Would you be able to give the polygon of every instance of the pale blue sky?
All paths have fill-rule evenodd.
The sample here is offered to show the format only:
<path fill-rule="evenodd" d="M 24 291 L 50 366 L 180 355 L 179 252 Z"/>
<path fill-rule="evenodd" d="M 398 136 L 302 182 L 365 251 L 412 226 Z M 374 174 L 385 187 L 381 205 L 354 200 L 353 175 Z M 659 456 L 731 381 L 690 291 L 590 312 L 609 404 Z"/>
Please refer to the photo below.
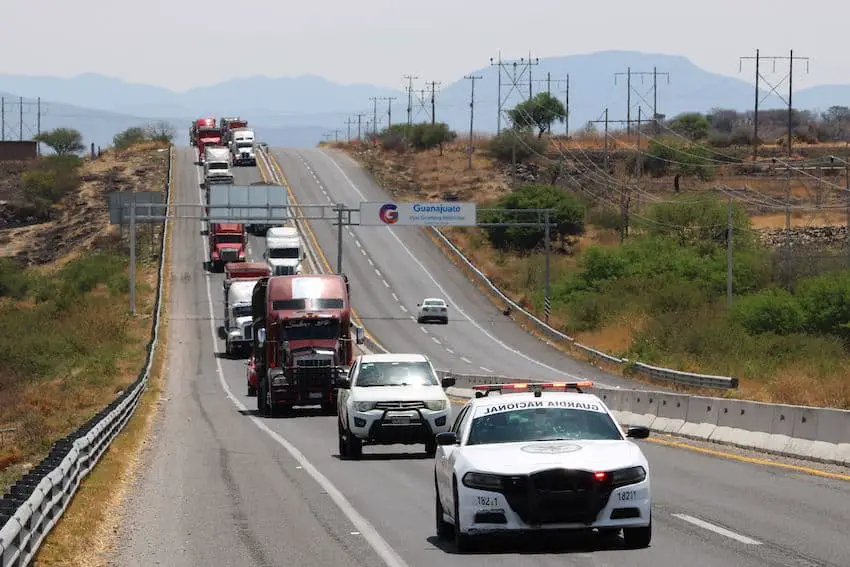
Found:
<path fill-rule="evenodd" d="M 505 58 L 517 58 L 532 50 L 532 56 L 547 57 L 616 49 L 684 55 L 706 70 L 738 76 L 738 58 L 760 48 L 763 55 L 785 55 L 793 47 L 796 55 L 812 57 L 809 75 L 795 74 L 795 85 L 850 83 L 846 44 L 850 3 L 839 0 L 714 0 L 702 2 L 683 0 L 599 0 L 588 2 L 581 0 L 431 0 L 414 2 L 399 0 L 132 0 L 25 0 L 3 10 L 3 32 L 0 36 L 0 73 L 65 76 L 93 72 L 180 90 L 246 75 L 290 76 L 313 73 L 341 83 L 364 82 L 395 87 L 402 85 L 401 74 L 414 73 L 425 79 L 453 82 L 472 69 L 483 67 L 501 50 Z M 751 79 L 752 66 L 741 77 Z"/>

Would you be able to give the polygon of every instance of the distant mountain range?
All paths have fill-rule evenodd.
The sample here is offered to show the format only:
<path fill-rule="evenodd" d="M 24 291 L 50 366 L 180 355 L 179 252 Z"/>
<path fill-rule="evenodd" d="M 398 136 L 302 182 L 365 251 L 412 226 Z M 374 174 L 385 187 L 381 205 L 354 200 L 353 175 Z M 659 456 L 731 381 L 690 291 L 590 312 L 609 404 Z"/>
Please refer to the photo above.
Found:
<path fill-rule="evenodd" d="M 79 129 L 88 141 L 106 147 L 114 134 L 126 128 L 162 119 L 176 127 L 178 144 L 186 144 L 190 120 L 202 116 L 238 115 L 249 120 L 260 139 L 274 146 L 313 146 L 327 131 L 339 128 L 341 138 L 347 136 L 346 118 L 363 112 L 362 126 L 371 118 L 373 107 L 369 97 L 394 97 L 393 122 L 406 121 L 408 95 L 403 91 L 363 84 L 339 85 L 317 76 L 274 78 L 259 76 L 236 79 L 179 93 L 160 87 L 131 83 L 91 73 L 69 78 L 0 75 L 0 96 L 5 96 L 5 139 L 16 139 L 20 134 L 18 96 L 24 96 L 24 138 L 30 137 L 37 121 L 35 97 L 42 97 L 41 129 L 67 126 Z M 652 76 L 636 73 L 658 71 L 658 112 L 671 117 L 684 111 L 706 111 L 714 107 L 744 110 L 752 107 L 754 94 L 749 72 L 738 78 L 709 73 L 680 56 L 621 51 L 604 52 L 542 59 L 532 67 L 517 66 L 517 88 L 512 85 L 513 64 L 503 65 L 501 95 L 504 108 L 510 108 L 528 96 L 528 70 L 533 78 L 533 93 L 546 90 L 548 76 L 552 94 L 564 98 L 567 75 L 570 83 L 570 130 L 580 130 L 588 120 L 599 120 L 607 105 L 611 120 L 626 119 L 627 100 L 626 75 L 613 76 L 632 68 L 632 119 L 636 119 L 639 105 L 645 117 L 651 117 Z M 482 77 L 476 84 L 475 130 L 485 132 L 496 131 L 499 94 L 499 66 L 494 64 L 471 72 Z M 461 79 L 437 91 L 436 118 L 461 131 L 468 129 L 470 81 Z M 833 105 L 850 105 L 850 85 L 828 85 L 795 91 L 794 108 L 823 110 Z M 414 121 L 429 120 L 430 94 L 421 97 L 422 84 L 414 86 L 420 91 L 413 101 Z M 776 96 L 767 96 L 761 108 L 778 108 L 786 104 Z M 379 101 L 378 114 L 381 126 L 387 123 L 387 101 Z"/>

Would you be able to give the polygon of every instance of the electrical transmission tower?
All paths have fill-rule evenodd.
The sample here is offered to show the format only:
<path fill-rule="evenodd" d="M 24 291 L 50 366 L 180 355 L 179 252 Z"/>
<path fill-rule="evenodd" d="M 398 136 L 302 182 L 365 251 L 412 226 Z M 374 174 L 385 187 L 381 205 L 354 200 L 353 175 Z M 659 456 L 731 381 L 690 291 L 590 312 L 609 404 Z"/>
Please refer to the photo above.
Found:
<path fill-rule="evenodd" d="M 388 105 L 387 109 L 388 123 L 388 128 L 392 128 L 392 102 L 398 99 L 396 97 L 381 97 L 380 100 L 387 101 Z"/>
<path fill-rule="evenodd" d="M 527 83 L 528 89 L 528 100 L 532 98 L 533 83 L 532 74 L 532 67 L 539 64 L 539 58 L 531 59 L 531 53 L 529 52 L 528 59 L 522 58 L 512 61 L 503 61 L 499 52 L 498 59 L 490 58 L 490 66 L 498 66 L 499 71 L 498 80 L 497 125 L 497 136 L 501 131 L 502 113 L 509 99 L 514 92 L 521 92 L 521 90 Z M 506 93 L 503 97 L 502 86 L 509 87 Z M 508 80 L 508 83 L 503 83 L 503 71 Z"/>
<path fill-rule="evenodd" d="M 408 127 L 412 126 L 413 108 L 413 81 L 419 78 L 418 76 L 414 75 L 404 75 L 403 79 L 407 80 L 408 82 L 406 89 L 408 95 L 407 118 Z"/>
<path fill-rule="evenodd" d="M 642 84 L 645 77 L 650 76 L 653 78 L 651 90 L 653 98 L 652 106 L 653 118 L 656 134 L 659 129 L 658 118 L 659 118 L 657 101 L 658 87 L 658 76 L 665 76 L 669 85 L 671 75 L 667 72 L 659 72 L 655 66 L 651 72 L 647 71 L 636 72 L 631 70 L 631 67 L 627 67 L 627 72 L 614 73 L 615 86 L 617 83 L 617 78 L 623 76 L 627 76 L 627 116 L 626 120 L 627 128 L 627 135 L 631 136 L 631 112 L 632 108 L 631 99 L 633 91 L 632 82 L 632 78 L 636 76 L 640 76 Z M 642 95 L 638 91 L 634 91 L 648 106 L 649 104 L 646 99 L 648 92 Z"/>
<path fill-rule="evenodd" d="M 739 72 L 741 71 L 743 60 L 755 60 L 755 93 L 754 116 L 753 159 L 757 161 L 758 153 L 758 119 L 759 105 L 771 94 L 775 94 L 787 104 L 788 113 L 787 134 L 788 157 L 792 157 L 793 113 L 792 101 L 794 61 L 805 61 L 807 74 L 809 70 L 809 57 L 794 56 L 794 51 L 790 50 L 789 56 L 762 56 L 757 48 L 755 56 L 739 57 Z M 777 61 L 787 61 L 789 65 L 788 73 L 775 85 L 766 79 L 759 69 L 761 61 L 769 61 L 773 64 L 772 69 L 775 74 Z M 788 96 L 787 100 L 777 91 L 786 78 L 788 79 Z M 759 90 L 760 81 L 765 82 L 771 89 L 762 99 Z"/>
<path fill-rule="evenodd" d="M 351 126 L 356 122 L 350 117 L 346 120 L 347 130 L 347 142 L 350 143 L 351 141 Z"/>
<path fill-rule="evenodd" d="M 27 100 L 22 97 L 8 98 L 0 96 L 0 141 L 15 140 L 22 141 L 26 138 L 31 139 L 41 134 L 41 120 L 43 112 L 40 96 L 35 101 Z"/>

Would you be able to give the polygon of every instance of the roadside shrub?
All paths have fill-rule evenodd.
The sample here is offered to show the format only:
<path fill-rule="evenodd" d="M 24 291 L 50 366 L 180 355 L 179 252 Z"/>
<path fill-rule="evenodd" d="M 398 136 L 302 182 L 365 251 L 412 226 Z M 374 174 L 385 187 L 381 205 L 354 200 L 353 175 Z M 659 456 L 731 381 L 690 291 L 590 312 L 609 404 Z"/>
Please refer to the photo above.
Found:
<path fill-rule="evenodd" d="M 79 188 L 81 181 L 78 169 L 82 162 L 77 156 L 69 155 L 59 156 L 55 155 L 45 157 L 38 160 L 26 171 L 21 175 L 21 186 L 25 194 L 31 202 L 42 206 L 57 203 L 67 194 Z"/>
<path fill-rule="evenodd" d="M 434 148 L 444 143 L 450 142 L 457 138 L 456 132 L 452 131 L 447 124 L 442 122 L 434 124 L 424 122 L 411 126 L 409 133 L 409 142 L 416 150 L 422 150 Z"/>
<path fill-rule="evenodd" d="M 681 175 L 697 177 L 703 180 L 710 180 L 715 175 L 715 169 L 709 149 L 699 144 L 683 143 L 677 139 L 664 138 L 660 140 L 650 140 L 644 165 L 645 171 L 654 176 L 663 176 L 672 173 L 677 173 Z"/>
<path fill-rule="evenodd" d="M 618 211 L 612 208 L 604 207 L 596 207 L 589 210 L 587 214 L 587 224 L 595 226 L 603 229 L 621 231 L 624 225 L 623 215 Z"/>
<path fill-rule="evenodd" d="M 506 129 L 486 143 L 486 153 L 492 158 L 504 163 L 513 163 L 514 155 L 517 163 L 526 162 L 539 155 L 543 155 L 547 149 L 547 140 L 539 139 L 532 132 L 525 130 Z"/>
<path fill-rule="evenodd" d="M 121 150 L 126 149 L 134 145 L 149 141 L 149 132 L 143 127 L 131 127 L 117 134 L 113 138 L 113 145 L 116 149 Z"/>
<path fill-rule="evenodd" d="M 779 288 L 770 288 L 754 294 L 740 298 L 734 306 L 731 312 L 732 319 L 741 325 L 751 334 L 773 333 L 783 335 L 800 332 L 804 327 L 806 316 L 797 299 L 787 291 Z"/>
<path fill-rule="evenodd" d="M 731 134 L 723 132 L 714 131 L 709 134 L 707 142 L 713 147 L 720 148 L 727 148 L 733 146 L 733 138 Z"/>
<path fill-rule="evenodd" d="M 397 124 L 385 129 L 378 134 L 378 139 L 383 149 L 400 153 L 408 150 L 408 138 L 411 131 L 406 124 Z"/>
<path fill-rule="evenodd" d="M 722 202 L 717 196 L 706 194 L 697 197 L 691 196 L 682 196 L 671 202 L 653 204 L 645 215 L 636 222 L 651 235 L 673 238 L 682 246 L 725 246 L 728 238 L 728 203 Z M 746 211 L 739 204 L 732 204 L 733 244 L 736 248 L 749 247 L 755 242 L 751 228 L 751 221 Z"/>
<path fill-rule="evenodd" d="M 805 314 L 805 326 L 808 331 L 817 333 L 830 334 L 846 340 L 850 339 L 850 270 L 825 274 L 817 277 L 802 280 L 798 286 L 796 292 L 797 298 Z"/>
<path fill-rule="evenodd" d="M 32 286 L 32 281 L 20 263 L 10 258 L 0 258 L 0 297 L 10 297 L 16 299 L 21 299 L 26 297 Z"/>

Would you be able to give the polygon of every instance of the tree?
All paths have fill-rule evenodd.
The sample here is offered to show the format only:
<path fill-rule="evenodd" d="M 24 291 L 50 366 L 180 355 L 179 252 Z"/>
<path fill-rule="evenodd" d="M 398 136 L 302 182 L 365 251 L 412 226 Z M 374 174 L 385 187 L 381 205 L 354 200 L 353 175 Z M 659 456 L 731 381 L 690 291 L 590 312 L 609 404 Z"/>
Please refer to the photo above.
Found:
<path fill-rule="evenodd" d="M 500 198 L 493 210 L 484 212 L 482 222 L 486 223 L 515 222 L 536 222 L 541 216 L 537 213 L 502 212 L 498 209 L 524 210 L 533 209 L 553 209 L 549 222 L 556 225 L 551 231 L 551 238 L 560 240 L 563 245 L 565 238 L 583 233 L 585 220 L 585 206 L 577 197 L 556 186 L 550 185 L 526 185 Z M 512 249 L 528 251 L 542 244 L 545 236 L 543 227 L 505 227 L 486 227 L 488 237 L 494 246 L 501 249 Z"/>
<path fill-rule="evenodd" d="M 78 153 L 84 150 L 81 133 L 75 129 L 69 128 L 58 128 L 51 131 L 43 132 L 34 137 L 35 141 L 43 143 L 52 149 L 56 154 L 61 156 Z"/>
<path fill-rule="evenodd" d="M 714 195 L 707 194 L 697 197 L 689 196 L 665 203 L 658 203 L 651 206 L 641 221 L 650 235 L 674 239 L 680 246 L 713 247 L 726 245 L 728 234 L 728 203 L 722 201 Z M 733 244 L 736 249 L 751 246 L 755 241 L 752 234 L 749 216 L 741 206 L 736 204 L 732 206 Z"/>
<path fill-rule="evenodd" d="M 827 136 L 834 140 L 846 140 L 850 131 L 850 109 L 846 106 L 832 106 L 826 111 L 822 113 L 821 118 L 823 122 L 823 127 Z"/>
<path fill-rule="evenodd" d="M 146 131 L 147 137 L 153 141 L 171 144 L 175 135 L 175 130 L 172 125 L 165 121 L 158 121 L 147 126 Z"/>
<path fill-rule="evenodd" d="M 131 127 L 114 136 L 113 141 L 114 148 L 121 150 L 148 140 L 148 133 L 144 127 Z"/>
<path fill-rule="evenodd" d="M 693 141 L 701 140 L 707 137 L 711 129 L 711 124 L 705 116 L 699 113 L 686 113 L 678 116 L 671 122 L 670 129 L 679 134 L 684 136 Z"/>
<path fill-rule="evenodd" d="M 539 139 L 555 120 L 564 123 L 567 113 L 563 103 L 555 97 L 543 91 L 527 101 L 521 103 L 507 113 L 509 117 L 517 128 L 526 128 L 537 127 Z"/>

